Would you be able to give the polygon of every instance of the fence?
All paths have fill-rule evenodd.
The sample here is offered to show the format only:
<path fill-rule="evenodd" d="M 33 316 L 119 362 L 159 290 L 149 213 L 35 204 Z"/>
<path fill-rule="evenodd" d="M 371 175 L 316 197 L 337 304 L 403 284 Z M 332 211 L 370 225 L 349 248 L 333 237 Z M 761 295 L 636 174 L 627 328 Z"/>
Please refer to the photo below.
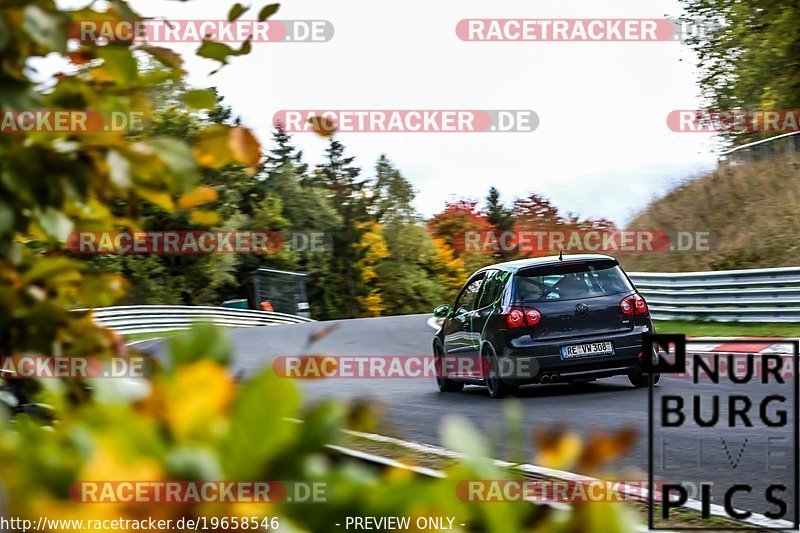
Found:
<path fill-rule="evenodd" d="M 159 332 L 188 329 L 193 323 L 204 321 L 227 327 L 246 327 L 307 322 L 313 322 L 312 319 L 281 313 L 229 308 L 200 306 L 126 306 L 99 308 L 91 309 L 95 321 L 117 332 L 126 334 Z"/>
<path fill-rule="evenodd" d="M 732 321 L 743 322 L 800 322 L 800 267 L 778 268 L 688 273 L 629 273 L 630 277 L 647 300 L 652 315 L 655 319 Z"/>
<path fill-rule="evenodd" d="M 778 135 L 742 145 L 720 153 L 720 166 L 724 166 L 730 163 L 740 163 L 784 156 L 797 156 L 800 152 L 800 130 L 788 133 Z"/>

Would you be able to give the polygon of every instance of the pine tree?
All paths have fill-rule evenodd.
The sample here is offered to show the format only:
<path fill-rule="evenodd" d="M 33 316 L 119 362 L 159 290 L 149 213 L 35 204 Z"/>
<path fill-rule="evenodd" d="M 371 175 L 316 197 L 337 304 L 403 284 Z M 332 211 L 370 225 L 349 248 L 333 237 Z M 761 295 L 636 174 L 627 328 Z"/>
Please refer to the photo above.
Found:
<path fill-rule="evenodd" d="M 333 236 L 333 253 L 332 276 L 340 282 L 342 303 L 338 310 L 338 316 L 359 316 L 358 285 L 359 277 L 356 266 L 360 258 L 356 247 L 364 232 L 362 223 L 370 221 L 365 192 L 365 182 L 358 180 L 361 170 L 352 165 L 355 158 L 344 156 L 345 147 L 339 142 L 332 138 L 326 151 L 327 161 L 316 169 L 314 183 L 326 189 L 331 196 L 332 203 L 342 220 L 340 228 Z"/>
<path fill-rule="evenodd" d="M 371 210 L 376 220 L 382 223 L 414 223 L 417 218 L 412 204 L 415 194 L 411 183 L 396 169 L 385 155 L 381 155 L 376 164 L 376 173 L 371 192 Z"/>
<path fill-rule="evenodd" d="M 275 132 L 273 132 L 273 140 L 275 147 L 269 152 L 265 166 L 265 171 L 270 172 L 280 168 L 287 164 L 292 164 L 296 173 L 302 177 L 306 176 L 308 169 L 308 165 L 303 162 L 303 152 L 295 147 L 292 143 L 291 136 L 279 125 Z"/>
<path fill-rule="evenodd" d="M 513 229 L 514 223 L 511 211 L 500 203 L 500 193 L 496 187 L 491 187 L 487 196 L 487 207 L 486 211 L 488 220 L 497 230 L 506 231 Z"/>

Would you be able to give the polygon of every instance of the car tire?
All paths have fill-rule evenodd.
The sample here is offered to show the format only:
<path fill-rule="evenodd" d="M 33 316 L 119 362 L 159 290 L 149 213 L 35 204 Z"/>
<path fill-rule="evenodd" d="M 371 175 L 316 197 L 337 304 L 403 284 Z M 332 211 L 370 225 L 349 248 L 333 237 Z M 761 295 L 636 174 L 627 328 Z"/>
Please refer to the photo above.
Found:
<path fill-rule="evenodd" d="M 628 378 L 631 384 L 636 388 L 641 388 L 649 386 L 649 376 L 640 371 L 636 371 L 638 372 L 628 374 Z M 661 375 L 655 373 L 653 383 L 654 385 L 659 383 Z"/>
<path fill-rule="evenodd" d="M 498 360 L 493 348 L 488 344 L 484 347 L 482 356 L 484 357 L 485 363 L 484 368 L 488 370 L 488 374 L 483 379 L 489 393 L 490 398 L 495 399 L 503 398 L 509 394 L 517 392 L 518 387 L 507 384 L 500 375 Z"/>
<path fill-rule="evenodd" d="M 451 380 L 444 377 L 440 377 L 437 369 L 437 374 L 436 380 L 439 391 L 443 393 L 450 393 L 461 392 L 464 387 L 464 383 Z M 437 363 L 443 356 L 443 351 L 440 344 L 437 341 L 434 345 L 434 356 L 437 360 L 436 369 L 443 368 Z"/>

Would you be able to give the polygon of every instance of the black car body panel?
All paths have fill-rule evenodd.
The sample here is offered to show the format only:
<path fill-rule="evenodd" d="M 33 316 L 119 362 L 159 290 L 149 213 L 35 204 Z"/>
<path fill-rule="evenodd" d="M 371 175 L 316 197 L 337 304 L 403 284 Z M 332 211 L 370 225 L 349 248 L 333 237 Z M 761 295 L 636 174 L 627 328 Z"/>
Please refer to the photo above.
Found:
<path fill-rule="evenodd" d="M 498 264 L 481 269 L 469 278 L 434 339 L 447 357 L 480 357 L 493 352 L 509 370 L 502 373 L 504 382 L 513 385 L 558 381 L 586 380 L 617 375 L 641 373 L 642 333 L 655 331 L 648 313 L 623 312 L 621 301 L 635 297 L 643 300 L 615 259 L 602 255 L 576 255 L 531 259 Z M 446 378 L 471 383 L 482 383 L 487 366 L 466 364 L 467 372 L 448 373 Z M 534 326 L 509 327 L 508 315 L 512 309 L 533 310 L 539 317 Z M 609 342 L 614 353 L 564 354 L 565 346 L 588 345 L 592 349 L 608 351 L 608 346 Z"/>

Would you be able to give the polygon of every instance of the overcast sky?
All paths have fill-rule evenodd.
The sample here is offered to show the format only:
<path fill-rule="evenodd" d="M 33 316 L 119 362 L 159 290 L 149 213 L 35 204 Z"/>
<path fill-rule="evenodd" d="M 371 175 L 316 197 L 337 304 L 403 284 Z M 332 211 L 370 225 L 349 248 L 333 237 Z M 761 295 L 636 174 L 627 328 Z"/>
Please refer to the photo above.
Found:
<path fill-rule="evenodd" d="M 217 87 L 242 120 L 269 146 L 273 114 L 280 109 L 534 109 L 542 122 L 533 133 L 341 133 L 338 137 L 370 176 L 378 155 L 385 152 L 417 189 L 416 207 L 426 216 L 439 211 L 447 198 L 483 198 L 491 185 L 497 186 L 506 202 L 533 192 L 547 196 L 561 209 L 585 216 L 606 217 L 623 224 L 650 200 L 665 193 L 672 186 L 712 166 L 715 160 L 713 139 L 707 134 L 671 132 L 666 125 L 667 114 L 673 109 L 696 109 L 699 105 L 694 55 L 678 42 L 463 42 L 455 34 L 456 23 L 463 18 L 657 18 L 680 15 L 678 0 L 572 0 L 544 1 L 516 0 L 439 2 L 408 0 L 401 2 L 306 0 L 283 3 L 274 19 L 325 19 L 333 23 L 336 35 L 327 43 L 255 43 L 251 54 L 234 60 L 218 74 L 208 76 L 217 64 L 188 54 L 198 45 L 171 46 L 185 55 L 192 84 Z M 131 3 L 144 15 L 182 19 L 225 18 L 230 2 L 214 0 L 179 2 L 135 0 Z M 311 133 L 294 135 L 310 163 L 321 163 L 326 141 Z M 69 0 L 62 5 L 81 5 L 87 2 Z"/>

